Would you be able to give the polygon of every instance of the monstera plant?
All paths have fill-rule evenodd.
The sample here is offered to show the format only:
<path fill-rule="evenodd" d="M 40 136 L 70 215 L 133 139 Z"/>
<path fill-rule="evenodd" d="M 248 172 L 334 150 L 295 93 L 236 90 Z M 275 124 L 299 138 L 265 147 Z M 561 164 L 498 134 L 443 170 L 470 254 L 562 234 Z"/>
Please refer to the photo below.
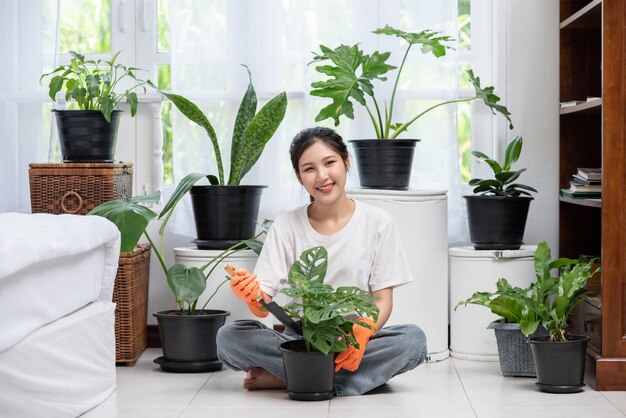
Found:
<path fill-rule="evenodd" d="M 240 185 L 241 181 L 258 160 L 262 153 L 266 144 L 274 135 L 285 116 L 287 105 L 286 93 L 282 92 L 270 100 L 257 112 L 257 98 L 252 81 L 252 75 L 248 69 L 250 82 L 241 102 L 234 124 L 231 142 L 230 157 L 230 172 L 228 178 L 224 176 L 222 154 L 216 133 L 207 117 L 198 106 L 183 96 L 174 93 L 160 92 L 170 100 L 182 114 L 205 130 L 211 142 L 216 159 L 217 173 L 190 173 L 179 183 L 170 200 L 174 205 L 190 190 L 192 200 L 197 236 L 196 244 L 202 249 L 225 249 L 253 235 L 255 230 L 262 191 L 267 186 L 255 185 Z M 206 177 L 211 185 L 194 185 L 201 179 Z M 166 205 L 161 215 L 168 214 L 171 207 Z"/>

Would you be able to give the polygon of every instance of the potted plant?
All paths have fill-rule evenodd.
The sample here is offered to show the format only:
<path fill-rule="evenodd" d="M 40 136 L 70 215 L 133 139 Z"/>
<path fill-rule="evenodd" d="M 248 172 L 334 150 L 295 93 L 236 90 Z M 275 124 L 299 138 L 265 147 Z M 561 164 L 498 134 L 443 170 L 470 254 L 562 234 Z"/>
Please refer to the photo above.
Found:
<path fill-rule="evenodd" d="M 157 318 L 164 356 L 154 359 L 164 371 L 179 372 L 203 372 L 220 370 L 222 365 L 217 359 L 217 351 L 215 337 L 218 330 L 225 322 L 226 317 L 231 313 L 226 311 L 205 309 L 212 298 L 227 280 L 220 283 L 202 307 L 197 306 L 198 300 L 206 289 L 207 279 L 219 263 L 230 255 L 242 249 L 250 248 L 259 253 L 263 243 L 259 239 L 270 227 L 271 221 L 265 221 L 261 226 L 262 231 L 249 239 L 238 243 L 223 251 L 199 268 L 178 264 L 168 267 L 164 259 L 163 241 L 165 229 L 176 202 L 172 203 L 172 197 L 166 205 L 171 209 L 160 212 L 164 220 L 159 230 L 159 247 L 155 244 L 146 229 L 148 222 L 158 216 L 152 210 L 140 204 L 149 201 L 158 201 L 158 195 L 146 197 L 135 197 L 129 200 L 121 199 L 107 202 L 95 208 L 91 213 L 106 217 L 119 227 L 122 237 L 122 246 L 133 240 L 138 240 L 142 234 L 146 237 L 159 262 L 167 279 L 167 283 L 180 309 L 163 311 L 152 313 Z"/>
<path fill-rule="evenodd" d="M 415 33 L 405 32 L 388 25 L 372 33 L 399 37 L 408 43 L 396 76 L 389 104 L 380 105 L 375 95 L 374 80 L 386 81 L 385 73 L 397 68 L 386 63 L 391 53 L 375 51 L 370 55 L 364 53 L 357 44 L 352 46 L 342 45 L 334 49 L 320 45 L 321 54 L 314 53 L 313 63 L 322 63 L 315 67 L 316 71 L 330 77 L 325 80 L 312 83 L 311 95 L 331 99 L 332 103 L 320 110 L 315 120 L 320 121 L 330 118 L 334 120 L 335 126 L 339 125 L 341 115 L 354 119 L 354 101 L 367 109 L 377 140 L 363 139 L 355 139 L 350 141 L 354 146 L 361 185 L 365 188 L 394 189 L 406 190 L 409 186 L 414 149 L 418 139 L 396 139 L 420 118 L 430 111 L 447 104 L 472 101 L 478 99 L 482 100 L 492 111 L 501 113 L 512 125 L 507 108 L 497 102 L 501 99 L 493 93 L 494 87 L 481 87 L 479 78 L 471 69 L 466 72 L 475 90 L 475 97 L 445 101 L 429 108 L 403 123 L 394 122 L 394 106 L 396 91 L 408 55 L 413 45 L 419 45 L 422 53 L 431 53 L 436 57 L 443 57 L 451 47 L 445 43 L 455 40 L 451 37 L 428 29 Z"/>
<path fill-rule="evenodd" d="M 590 337 L 583 335 L 568 335 L 568 319 L 576 306 L 587 299 L 585 286 L 589 278 L 600 272 L 600 267 L 594 269 L 594 263 L 597 259 L 586 260 L 582 258 L 577 260 L 562 258 L 552 261 L 550 248 L 543 242 L 537 250 L 536 258 L 538 262 L 536 266 L 538 281 L 531 289 L 528 297 L 524 298 L 525 307 L 537 315 L 539 320 L 522 324 L 522 332 L 529 337 L 540 324 L 548 330 L 549 336 L 529 338 L 537 373 L 537 385 L 541 391 L 553 393 L 572 393 L 581 391 L 584 385 L 583 381 L 586 359 L 586 348 Z M 551 276 L 551 269 L 558 269 L 558 275 Z"/>
<path fill-rule="evenodd" d="M 371 329 L 370 325 L 346 315 L 355 313 L 359 317 L 378 318 L 378 308 L 373 301 L 373 295 L 354 286 L 336 288 L 324 283 L 328 262 L 328 254 L 324 247 L 320 246 L 304 251 L 298 260 L 293 263 L 288 274 L 288 286 L 279 291 L 295 300 L 284 307 L 290 316 L 301 323 L 303 338 L 281 344 L 287 380 L 287 393 L 292 400 L 323 400 L 332 398 L 334 365 L 334 353 L 345 351 L 350 345 L 358 347 L 358 343 L 352 331 L 354 322 Z"/>
<path fill-rule="evenodd" d="M 253 185 L 240 185 L 241 181 L 259 158 L 266 144 L 273 136 L 283 119 L 286 111 L 287 99 L 285 91 L 273 98 L 256 113 L 257 99 L 249 69 L 248 71 L 250 81 L 239 108 L 233 129 L 230 154 L 230 173 L 227 180 L 224 176 L 222 157 L 216 133 L 208 119 L 198 106 L 184 97 L 176 94 L 161 92 L 190 120 L 205 129 L 213 147 L 218 170 L 218 174 L 194 173 L 187 176 L 179 184 L 173 195 L 176 199 L 180 199 L 190 190 L 197 236 L 196 245 L 201 249 L 225 249 L 253 235 L 255 230 L 262 191 L 267 186 Z M 197 181 L 206 176 L 210 185 L 194 185 Z M 169 209 L 166 204 L 164 212 Z"/>
<path fill-rule="evenodd" d="M 519 177 L 526 169 L 512 170 L 511 166 L 519 159 L 523 144 L 522 136 L 517 136 L 506 147 L 504 160 L 502 164 L 478 151 L 471 152 L 480 161 L 486 162 L 493 172 L 493 178 L 485 179 L 475 178 L 470 180 L 469 185 L 474 187 L 473 191 L 474 195 L 465 196 L 470 234 L 470 239 L 476 250 L 500 250 L 519 249 L 522 244 L 530 202 L 533 198 L 529 192 L 538 192 L 532 187 L 516 182 Z"/>
<path fill-rule="evenodd" d="M 114 162 L 115 148 L 121 112 L 115 109 L 123 99 L 130 105 L 131 116 L 136 115 L 138 100 L 135 90 L 141 88 L 145 91 L 144 82 L 135 75 L 139 68 L 128 67 L 115 62 L 122 51 L 117 52 L 110 60 L 86 60 L 85 56 L 74 51 L 70 51 L 71 59 L 70 64 L 59 66 L 51 72 L 42 75 L 39 81 L 52 75 L 49 85 L 49 96 L 54 102 L 58 92 L 65 90 L 65 100 L 75 102 L 80 110 L 63 110 L 53 109 L 56 119 L 63 162 Z M 132 86 L 124 91 L 116 91 L 117 86 L 127 79 L 133 80 Z"/>
<path fill-rule="evenodd" d="M 524 298 L 529 294 L 529 288 L 523 289 L 511 285 L 506 278 L 500 278 L 496 283 L 496 292 L 482 291 L 476 292 L 466 300 L 458 302 L 454 309 L 469 304 L 484 306 L 501 318 L 490 323 L 487 328 L 494 329 L 498 351 L 499 361 L 501 371 L 504 376 L 531 377 L 536 377 L 536 372 L 530 345 L 521 330 L 521 324 L 536 323 L 539 318 L 537 314 L 525 307 Z M 540 325 L 530 336 L 548 336 L 547 330 Z M 539 266 L 536 252 L 535 257 L 535 268 Z"/>

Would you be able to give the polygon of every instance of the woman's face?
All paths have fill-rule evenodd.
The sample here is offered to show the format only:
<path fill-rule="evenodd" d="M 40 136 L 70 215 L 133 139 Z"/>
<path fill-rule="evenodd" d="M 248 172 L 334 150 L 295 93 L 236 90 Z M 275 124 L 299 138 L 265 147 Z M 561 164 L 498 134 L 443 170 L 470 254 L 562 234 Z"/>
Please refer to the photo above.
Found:
<path fill-rule="evenodd" d="M 345 164 L 340 154 L 320 141 L 317 141 L 304 151 L 300 158 L 298 163 L 299 179 L 301 183 L 316 202 L 327 204 L 331 204 L 345 194 L 346 175 L 350 165 L 349 160 Z"/>

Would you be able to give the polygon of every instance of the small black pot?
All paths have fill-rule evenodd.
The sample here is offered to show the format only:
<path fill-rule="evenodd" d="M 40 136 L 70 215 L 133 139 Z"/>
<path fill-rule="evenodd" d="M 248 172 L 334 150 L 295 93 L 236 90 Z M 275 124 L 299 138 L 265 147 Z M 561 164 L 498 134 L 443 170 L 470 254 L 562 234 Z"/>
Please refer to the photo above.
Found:
<path fill-rule="evenodd" d="M 409 186 L 415 146 L 419 139 L 362 139 L 349 141 L 354 148 L 361 187 L 365 188 L 399 190 L 407 190 Z"/>
<path fill-rule="evenodd" d="M 55 110 L 54 111 L 56 120 L 63 162 L 114 162 L 117 134 L 122 110 L 114 110 L 111 115 L 111 123 L 107 122 L 101 110 Z"/>
<path fill-rule="evenodd" d="M 226 249 L 239 242 L 254 237 L 262 192 L 268 186 L 241 185 L 237 186 L 206 185 L 204 186 L 193 186 L 190 191 L 197 235 L 195 242 L 199 249 Z"/>
<path fill-rule="evenodd" d="M 164 357 L 168 362 L 193 363 L 198 364 L 217 361 L 216 335 L 219 328 L 223 326 L 227 317 L 231 313 L 220 310 L 203 310 L 202 314 L 190 316 L 176 314 L 180 311 L 171 310 L 152 313 L 157 319 Z"/>
<path fill-rule="evenodd" d="M 333 394 L 334 360 L 334 353 L 330 353 L 326 355 L 320 352 L 307 352 L 305 346 L 304 340 L 293 340 L 281 344 L 280 349 L 283 355 L 283 360 L 287 381 L 287 393 L 290 399 L 304 401 L 315 401 L 331 399 Z"/>
<path fill-rule="evenodd" d="M 512 250 L 519 249 L 523 243 L 523 239 L 529 207 L 532 197 L 515 197 L 472 195 L 465 196 L 470 234 L 470 239 L 476 250 Z"/>
<path fill-rule="evenodd" d="M 568 341 L 560 342 L 549 342 L 547 337 L 538 337 L 529 339 L 537 373 L 537 380 L 536 384 L 542 392 L 559 393 L 573 393 L 582 391 L 586 359 L 586 346 L 591 337 L 580 335 L 568 336 Z"/>

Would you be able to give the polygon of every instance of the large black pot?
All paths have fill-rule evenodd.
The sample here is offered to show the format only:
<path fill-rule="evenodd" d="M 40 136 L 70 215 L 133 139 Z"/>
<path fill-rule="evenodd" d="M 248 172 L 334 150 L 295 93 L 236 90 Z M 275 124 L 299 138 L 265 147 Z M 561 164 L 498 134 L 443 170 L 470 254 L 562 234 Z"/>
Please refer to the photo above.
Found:
<path fill-rule="evenodd" d="M 415 146 L 419 139 L 361 139 L 349 141 L 354 148 L 361 187 L 365 188 L 399 190 L 407 190 L 409 186 Z"/>
<path fill-rule="evenodd" d="M 537 373 L 537 385 L 541 391 L 553 393 L 573 393 L 583 391 L 587 344 L 591 337 L 580 335 L 568 336 L 568 341 L 562 342 L 548 342 L 548 337 L 538 337 L 529 339 Z"/>
<path fill-rule="evenodd" d="M 221 310 L 205 310 L 199 315 L 180 315 L 178 310 L 169 310 L 152 313 L 157 319 L 163 352 L 164 356 L 155 360 L 164 371 L 190 373 L 188 372 L 203 372 L 220 370 L 222 365 L 217 359 L 216 335 L 220 327 L 224 325 L 226 318 L 231 313 Z"/>
<path fill-rule="evenodd" d="M 107 122 L 101 110 L 52 110 L 55 115 L 63 162 L 114 162 L 117 133 L 121 114 L 121 110 L 114 110 L 111 115 L 111 123 Z"/>
<path fill-rule="evenodd" d="M 226 249 L 239 242 L 253 237 L 255 233 L 262 192 L 267 186 L 242 185 L 236 186 L 226 186 L 206 185 L 204 186 L 193 186 L 190 191 L 197 235 L 196 245 L 201 249 Z"/>
<path fill-rule="evenodd" d="M 529 207 L 532 197 L 515 197 L 472 195 L 465 196 L 470 234 L 470 239 L 476 250 L 512 250 L 519 249 L 523 243 L 523 239 Z"/>
<path fill-rule="evenodd" d="M 311 401 L 326 400 L 332 398 L 333 392 L 334 364 L 334 353 L 330 353 L 326 355 L 320 352 L 307 352 L 305 346 L 304 340 L 294 340 L 280 344 L 280 350 L 283 355 L 283 360 L 287 382 L 287 393 L 290 399 L 305 401 Z"/>

